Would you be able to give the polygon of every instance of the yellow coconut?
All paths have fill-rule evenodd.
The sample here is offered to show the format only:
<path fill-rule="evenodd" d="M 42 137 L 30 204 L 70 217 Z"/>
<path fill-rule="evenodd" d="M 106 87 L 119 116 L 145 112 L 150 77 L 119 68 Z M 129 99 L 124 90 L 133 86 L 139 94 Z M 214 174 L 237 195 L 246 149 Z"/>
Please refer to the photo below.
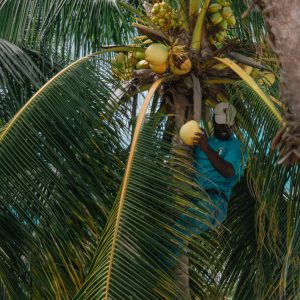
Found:
<path fill-rule="evenodd" d="M 145 60 L 141 60 L 136 64 L 136 68 L 137 70 L 142 69 L 149 69 L 149 63 Z"/>
<path fill-rule="evenodd" d="M 135 54 L 135 57 L 139 60 L 144 60 L 145 59 L 145 55 L 144 52 L 140 52 L 138 50 Z"/>
<path fill-rule="evenodd" d="M 229 19 L 232 15 L 233 13 L 231 8 L 229 7 L 224 7 L 222 11 L 222 15 L 224 19 Z"/>
<path fill-rule="evenodd" d="M 276 78 L 274 74 L 270 72 L 263 72 L 263 80 L 268 86 L 272 86 L 275 82 Z"/>
<path fill-rule="evenodd" d="M 219 12 L 215 13 L 211 16 L 211 22 L 214 24 L 212 25 L 216 25 L 220 23 L 223 19 L 222 14 Z"/>
<path fill-rule="evenodd" d="M 217 3 L 215 3 L 211 4 L 208 8 L 208 12 L 213 13 L 215 13 L 221 10 L 222 9 L 222 5 L 221 5 Z"/>
<path fill-rule="evenodd" d="M 235 26 L 236 22 L 236 19 L 234 15 L 230 16 L 227 20 L 228 26 Z"/>
<path fill-rule="evenodd" d="M 149 67 L 150 65 L 151 70 L 158 74 L 162 74 L 166 72 L 168 68 L 168 63 L 166 62 L 160 65 L 154 65 L 150 64 Z"/>
<path fill-rule="evenodd" d="M 184 75 L 190 72 L 192 65 L 192 64 L 191 60 L 187 57 L 180 65 L 181 66 L 176 66 L 172 59 L 170 59 L 170 68 L 172 73 L 176 75 Z"/>
<path fill-rule="evenodd" d="M 194 141 L 192 139 L 196 137 L 196 133 L 201 133 L 201 130 L 198 123 L 194 120 L 190 120 L 192 121 L 189 121 L 182 126 L 180 130 L 180 136 L 183 142 L 187 145 L 193 145 Z"/>
<path fill-rule="evenodd" d="M 149 63 L 149 64 L 157 66 L 161 65 L 167 62 L 169 53 L 169 48 L 164 45 L 160 43 L 155 43 L 153 44 L 152 44 L 146 49 L 145 54 L 145 61 L 146 59 Z"/>

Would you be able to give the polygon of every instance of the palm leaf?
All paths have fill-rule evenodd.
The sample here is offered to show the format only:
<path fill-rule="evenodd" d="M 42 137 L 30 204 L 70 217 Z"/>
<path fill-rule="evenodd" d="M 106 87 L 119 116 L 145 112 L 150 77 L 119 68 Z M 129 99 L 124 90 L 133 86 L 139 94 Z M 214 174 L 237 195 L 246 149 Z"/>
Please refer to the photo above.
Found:
<path fill-rule="evenodd" d="M 221 244 L 221 248 L 217 248 L 214 253 L 223 262 L 224 268 L 220 275 L 219 288 L 223 297 L 235 297 L 232 299 L 255 299 L 254 290 L 253 271 L 255 271 L 255 264 L 257 249 L 255 226 L 255 201 L 248 187 L 246 178 L 245 176 L 235 188 L 229 203 L 228 212 L 228 216 L 225 222 L 221 235 L 221 239 L 227 242 Z M 220 236 L 214 237 L 220 239 Z"/>
<path fill-rule="evenodd" d="M 257 9 L 252 10 L 250 14 L 245 18 L 243 18 L 243 14 L 246 12 L 250 5 L 252 5 L 252 1 L 247 1 L 231 0 L 232 6 L 233 11 L 237 21 L 235 28 L 231 30 L 231 35 L 232 33 L 233 38 L 237 38 L 241 41 L 247 41 L 247 43 L 252 43 L 257 46 L 261 41 L 265 39 L 266 34 L 264 22 L 261 12 Z"/>
<path fill-rule="evenodd" d="M 0 39 L 0 87 L 1 93 L 0 104 L 1 106 L 0 125 L 6 123 L 20 108 L 25 102 L 24 98 L 29 96 L 41 86 L 45 79 L 43 74 L 30 56 L 18 47 L 4 40 Z"/>
<path fill-rule="evenodd" d="M 2 282 L 12 298 L 25 299 L 31 295 L 37 298 L 52 298 L 62 296 L 65 300 L 73 295 L 83 279 L 99 234 L 102 230 L 113 202 L 123 168 L 122 158 L 124 151 L 121 145 L 126 144 L 121 137 L 124 116 L 121 109 L 116 115 L 117 105 L 114 90 L 123 88 L 110 76 L 107 64 L 104 60 L 93 58 L 85 58 L 66 68 L 43 87 L 1 131 L 0 140 L 1 191 L 0 189 L 1 208 L 8 223 L 15 224 L 17 238 L 11 239 L 10 227 L 2 227 L 2 241 L 6 247 L 1 249 L 1 260 L 6 262 L 1 268 Z M 99 64 L 104 71 L 107 75 L 99 77 Z"/>
<path fill-rule="evenodd" d="M 276 108 L 269 97 L 264 93 L 258 85 L 252 78 L 252 77 L 247 74 L 244 70 L 231 60 L 227 58 L 216 58 L 216 59 L 230 67 L 237 75 L 241 77 L 250 87 L 266 104 L 272 112 L 275 115 L 279 122 L 280 122 L 284 121 L 281 115 Z"/>
<path fill-rule="evenodd" d="M 95 52 L 104 44 L 109 44 L 113 43 L 120 44 L 130 37 L 132 30 L 128 22 L 128 15 L 124 9 L 117 6 L 117 2 L 111 1 L 90 0 L 86 1 L 71 1 L 61 0 L 57 1 L 51 0 L 44 1 L 38 0 L 28 0 L 20 2 L 13 0 L 2 1 L 0 8 L 0 37 L 18 45 L 23 45 L 30 49 L 41 51 L 48 54 L 51 53 L 56 58 L 67 60 L 80 57 L 88 53 Z"/>
<path fill-rule="evenodd" d="M 181 214 L 207 222 L 204 216 L 208 213 L 202 210 L 203 215 L 199 215 L 199 209 L 193 203 L 192 199 L 207 199 L 198 185 L 192 182 L 190 175 L 192 170 L 189 162 L 185 162 L 183 157 L 170 154 L 170 144 L 162 141 L 157 119 L 146 119 L 140 133 L 139 132 L 141 123 L 144 118 L 145 108 L 141 112 L 133 141 L 124 179 L 114 206 L 103 234 L 97 252 L 85 283 L 74 299 L 110 299 L 136 298 L 140 299 L 177 298 L 184 298 L 185 296 L 175 280 L 176 275 L 171 272 L 178 262 L 180 254 L 184 253 L 188 242 L 190 247 L 191 262 L 200 269 L 209 270 L 212 275 L 208 278 L 197 275 L 191 279 L 203 295 L 216 297 L 213 287 L 209 288 L 208 281 L 212 287 L 217 273 L 211 261 L 215 259 L 210 255 L 214 245 L 208 242 L 201 236 L 193 234 L 189 225 L 189 221 L 183 221 L 181 226 L 175 226 L 174 222 Z M 188 211 L 185 207 L 195 207 L 195 212 Z M 145 102 L 145 106 L 153 92 L 153 87 Z"/>
<path fill-rule="evenodd" d="M 229 94 L 238 111 L 238 130 L 240 136 L 248 146 L 251 156 L 248 169 L 248 179 L 251 195 L 247 192 L 244 197 L 241 191 L 237 194 L 244 198 L 238 201 L 248 202 L 252 197 L 255 201 L 255 208 L 252 223 L 255 227 L 257 237 L 256 242 L 246 232 L 250 230 L 248 221 L 237 226 L 234 219 L 247 220 L 242 211 L 235 213 L 233 218 L 229 216 L 228 225 L 233 238 L 241 238 L 241 243 L 232 240 L 232 244 L 223 245 L 219 250 L 227 266 L 226 271 L 223 275 L 224 287 L 223 293 L 226 294 L 227 289 L 233 289 L 236 299 L 251 299 L 255 298 L 262 299 L 272 299 L 284 295 L 292 298 L 298 293 L 295 281 L 299 274 L 297 265 L 289 262 L 295 259 L 295 250 L 290 252 L 290 248 L 295 249 L 297 232 L 297 225 L 293 220 L 299 219 L 299 211 L 295 194 L 299 187 L 297 180 L 299 173 L 299 167 L 286 168 L 279 166 L 276 162 L 279 154 L 270 150 L 271 139 L 279 128 L 277 117 L 272 113 L 269 107 L 247 83 L 241 81 L 228 88 Z M 249 245 L 251 251 L 246 255 L 243 243 Z M 284 267 L 285 261 L 289 267 L 288 273 Z M 227 242 L 230 238 L 226 233 L 224 238 Z M 244 230 L 244 235 L 240 234 L 238 230 Z M 240 262 L 236 264 L 237 257 L 241 258 Z M 244 270 L 249 263 L 252 267 Z M 236 201 L 234 196 L 232 201 Z M 280 107 L 276 108 L 280 111 Z"/>
<path fill-rule="evenodd" d="M 5 72 L 11 75 L 14 80 L 19 81 L 23 80 L 23 78 L 29 79 L 34 86 L 39 87 L 41 84 L 41 80 L 42 74 L 37 67 L 30 57 L 19 48 L 16 46 L 4 40 L 0 39 L 0 59 L 1 73 Z"/>

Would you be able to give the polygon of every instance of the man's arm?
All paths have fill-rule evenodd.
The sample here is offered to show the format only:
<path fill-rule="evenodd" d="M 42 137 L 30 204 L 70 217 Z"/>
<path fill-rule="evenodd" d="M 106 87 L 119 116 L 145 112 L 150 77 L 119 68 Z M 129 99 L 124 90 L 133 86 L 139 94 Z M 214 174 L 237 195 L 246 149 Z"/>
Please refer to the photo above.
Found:
<path fill-rule="evenodd" d="M 205 133 L 204 132 L 202 133 L 196 133 L 197 137 L 195 138 L 194 139 L 194 146 L 196 146 L 200 148 L 207 156 L 209 160 L 215 168 L 223 177 L 227 178 L 231 178 L 234 174 L 234 170 L 232 165 L 223 159 L 209 146 L 207 137 Z"/>

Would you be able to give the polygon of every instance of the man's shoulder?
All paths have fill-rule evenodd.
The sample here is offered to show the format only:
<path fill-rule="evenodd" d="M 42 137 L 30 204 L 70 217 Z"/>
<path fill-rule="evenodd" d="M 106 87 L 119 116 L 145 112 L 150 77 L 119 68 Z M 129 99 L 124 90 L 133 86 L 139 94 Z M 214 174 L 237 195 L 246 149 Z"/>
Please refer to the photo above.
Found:
<path fill-rule="evenodd" d="M 237 137 L 233 136 L 228 140 L 228 144 L 232 145 L 233 147 L 237 147 L 242 148 L 243 146 L 243 144 Z"/>
<path fill-rule="evenodd" d="M 231 146 L 241 146 L 243 145 L 239 139 L 234 136 L 233 136 L 227 140 L 222 140 L 222 141 L 217 139 L 214 137 L 209 137 L 208 140 L 209 143 L 221 144 L 225 144 Z"/>

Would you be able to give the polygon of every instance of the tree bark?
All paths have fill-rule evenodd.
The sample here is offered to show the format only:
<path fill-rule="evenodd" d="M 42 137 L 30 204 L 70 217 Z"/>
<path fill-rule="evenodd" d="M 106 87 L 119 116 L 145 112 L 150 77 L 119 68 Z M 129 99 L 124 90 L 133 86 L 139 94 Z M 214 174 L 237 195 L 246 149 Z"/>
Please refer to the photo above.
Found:
<path fill-rule="evenodd" d="M 202 96 L 199 80 L 196 76 L 192 75 L 192 77 L 187 76 L 175 84 L 169 91 L 172 95 L 173 112 L 175 116 L 174 122 L 178 132 L 182 125 L 189 120 L 196 119 L 200 120 L 201 112 L 195 112 L 196 109 L 201 110 Z M 189 283 L 189 259 L 187 253 L 182 253 L 178 259 L 178 263 L 173 270 L 178 285 L 185 296 L 184 300 L 191 300 L 191 291 Z M 178 133 L 173 139 L 172 143 L 174 151 L 180 149 L 185 151 L 185 158 L 188 163 L 192 164 L 193 156 L 191 147 L 183 145 Z M 188 248 L 188 243 L 186 243 L 186 247 Z M 180 170 L 181 166 L 177 166 Z M 182 172 L 186 172 L 186 170 L 182 170 Z"/>
<path fill-rule="evenodd" d="M 287 123 L 286 128 L 279 133 L 273 141 L 273 147 L 280 147 L 281 157 L 280 162 L 285 164 L 296 163 L 300 163 L 300 100 L 299 96 L 300 88 L 300 5 L 299 0 L 255 0 L 255 3 L 261 8 L 269 35 L 269 41 L 272 47 L 279 57 L 281 65 L 281 95 L 288 108 L 285 116 Z"/>

